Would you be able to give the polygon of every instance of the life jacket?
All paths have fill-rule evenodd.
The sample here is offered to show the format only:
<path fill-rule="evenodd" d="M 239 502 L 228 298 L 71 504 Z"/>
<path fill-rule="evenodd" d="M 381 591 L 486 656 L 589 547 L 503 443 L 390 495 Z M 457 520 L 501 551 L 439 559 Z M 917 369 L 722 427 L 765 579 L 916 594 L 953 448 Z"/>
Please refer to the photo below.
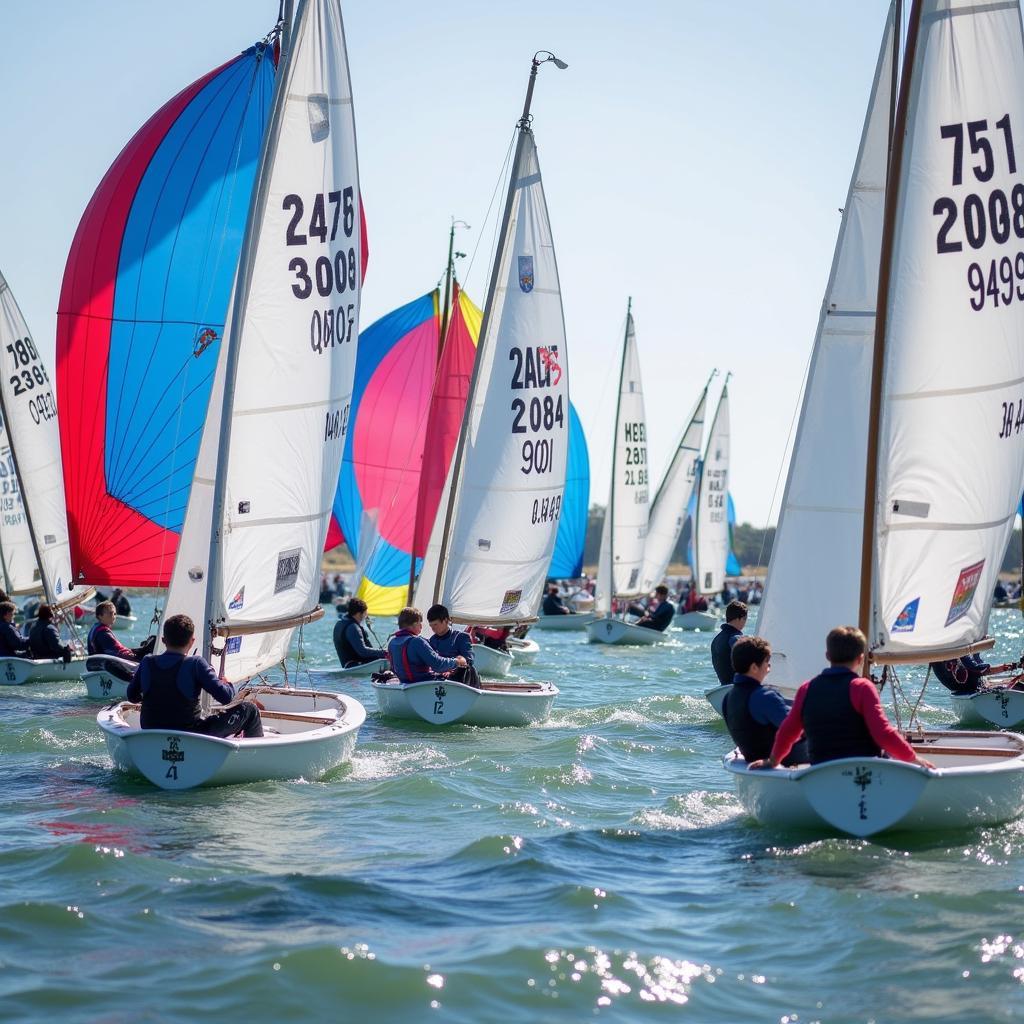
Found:
<path fill-rule="evenodd" d="M 142 696 L 142 708 L 140 724 L 143 729 L 172 729 L 186 731 L 194 730 L 201 719 L 201 708 L 198 696 L 188 697 L 178 685 L 179 676 L 189 663 L 187 658 L 168 668 L 162 668 L 157 665 L 155 656 L 146 656 L 140 665 Z"/>
<path fill-rule="evenodd" d="M 802 717 L 810 764 L 850 757 L 881 757 L 881 749 L 873 739 L 863 718 L 852 705 L 850 690 L 852 681 L 858 677 L 850 670 L 824 672 L 810 681 L 803 700 Z"/>
<path fill-rule="evenodd" d="M 108 630 L 101 622 L 96 622 L 90 629 L 87 639 L 87 653 L 91 655 L 106 653 L 100 650 L 97 640 L 97 635 L 100 630 Z"/>
<path fill-rule="evenodd" d="M 769 757 L 777 729 L 770 723 L 763 724 L 755 720 L 749 709 L 749 701 L 760 685 L 757 681 L 745 676 L 735 675 L 731 689 L 724 700 L 724 716 L 729 733 L 747 762 Z"/>
<path fill-rule="evenodd" d="M 358 628 L 361 634 L 364 646 L 369 647 L 370 643 L 368 635 L 363 626 L 346 614 L 339 622 L 340 628 L 336 628 L 335 637 L 335 647 L 342 666 L 347 666 L 352 663 L 360 663 L 364 660 L 355 650 L 348 640 L 348 627 L 353 624 Z"/>
<path fill-rule="evenodd" d="M 410 657 L 408 650 L 409 641 L 417 635 L 401 630 L 392 639 L 388 646 L 388 658 L 392 670 L 398 677 L 400 682 L 407 683 L 422 681 L 432 678 L 431 669 L 427 664 Z M 397 662 L 395 655 L 396 648 L 398 653 Z"/>
<path fill-rule="evenodd" d="M 740 635 L 740 631 L 728 624 L 723 624 L 711 643 L 711 650 L 713 666 L 720 682 L 724 685 L 731 683 L 735 674 L 732 667 L 731 654 L 732 646 L 730 641 L 735 636 Z"/>

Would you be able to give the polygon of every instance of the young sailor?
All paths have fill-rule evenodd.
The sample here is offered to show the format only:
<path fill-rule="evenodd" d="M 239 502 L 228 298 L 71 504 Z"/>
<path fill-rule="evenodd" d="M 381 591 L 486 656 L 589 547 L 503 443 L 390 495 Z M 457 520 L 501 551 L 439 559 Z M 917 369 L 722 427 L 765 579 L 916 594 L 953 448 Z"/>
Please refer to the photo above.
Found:
<path fill-rule="evenodd" d="M 387 657 L 387 652 L 382 648 L 370 646 L 370 638 L 363 624 L 368 612 L 366 601 L 353 597 L 347 603 L 346 614 L 339 619 L 334 627 L 333 639 L 337 654 L 343 668 L 370 663 Z"/>
<path fill-rule="evenodd" d="M 72 653 L 70 645 L 62 643 L 58 629 L 53 622 L 54 614 L 52 608 L 45 603 L 40 605 L 37 614 L 37 620 L 29 635 L 29 642 L 32 658 L 37 660 L 52 659 L 62 659 L 66 665 L 71 661 Z"/>
<path fill-rule="evenodd" d="M 635 625 L 663 632 L 671 625 L 675 614 L 675 608 L 668 598 L 669 591 L 667 585 L 659 584 L 655 589 L 655 593 L 658 603 L 637 621 Z"/>
<path fill-rule="evenodd" d="M 114 588 L 110 599 L 114 606 L 117 614 L 126 617 L 132 615 L 132 607 L 127 597 L 120 588 Z"/>
<path fill-rule="evenodd" d="M 438 655 L 427 641 L 420 635 L 423 624 L 423 615 L 417 608 L 407 607 L 400 612 L 398 619 L 399 630 L 392 636 L 388 646 L 388 657 L 393 671 L 401 683 L 411 683 L 435 679 L 458 668 L 465 668 L 469 662 L 461 655 L 449 658 Z"/>
<path fill-rule="evenodd" d="M 748 609 L 746 603 L 736 600 L 727 604 L 725 621 L 711 643 L 712 662 L 717 676 L 722 686 L 731 683 L 734 672 L 731 659 L 731 652 L 747 623 Z"/>
<path fill-rule="evenodd" d="M 13 623 L 13 619 L 17 609 L 13 602 L 4 601 L 0 603 L 0 657 L 30 657 L 29 641 Z"/>
<path fill-rule="evenodd" d="M 428 641 L 432 649 L 440 656 L 446 658 L 455 658 L 461 655 L 469 665 L 473 664 L 472 644 L 468 632 L 451 629 L 449 610 L 445 606 L 437 604 L 428 609 L 427 620 L 432 632 Z"/>
<path fill-rule="evenodd" d="M 550 584 L 544 597 L 541 610 L 543 615 L 550 615 L 573 614 L 573 610 L 566 606 L 561 597 L 559 591 L 557 584 Z"/>
<path fill-rule="evenodd" d="M 187 656 L 194 643 L 194 625 L 190 616 L 179 614 L 166 618 L 163 628 L 164 653 L 144 657 L 127 688 L 127 700 L 142 703 L 140 722 L 142 729 L 172 729 L 219 737 L 229 737 L 241 733 L 246 738 L 262 737 L 263 733 L 258 707 L 247 701 L 202 718 L 200 700 L 202 690 L 222 704 L 229 704 L 236 696 L 232 685 L 218 678 L 213 668 L 202 657 Z"/>
<path fill-rule="evenodd" d="M 758 637 L 739 637 L 732 648 L 731 657 L 734 673 L 731 691 L 725 696 L 723 713 L 730 736 L 748 763 L 769 757 L 778 729 L 789 713 L 789 706 L 778 691 L 763 684 L 770 670 L 771 648 L 765 639 Z M 782 764 L 789 766 L 807 762 L 808 755 L 805 741 L 795 744 Z"/>
<path fill-rule="evenodd" d="M 874 684 L 861 674 L 868 645 L 863 633 L 857 627 L 845 626 L 831 629 L 826 640 L 826 657 L 831 666 L 799 687 L 790 712 L 778 730 L 770 755 L 749 765 L 751 769 L 774 768 L 785 759 L 802 730 L 806 737 L 810 764 L 850 757 L 879 757 L 884 753 L 895 759 L 934 768 L 932 763 L 918 756 L 910 745 L 887 720 Z"/>

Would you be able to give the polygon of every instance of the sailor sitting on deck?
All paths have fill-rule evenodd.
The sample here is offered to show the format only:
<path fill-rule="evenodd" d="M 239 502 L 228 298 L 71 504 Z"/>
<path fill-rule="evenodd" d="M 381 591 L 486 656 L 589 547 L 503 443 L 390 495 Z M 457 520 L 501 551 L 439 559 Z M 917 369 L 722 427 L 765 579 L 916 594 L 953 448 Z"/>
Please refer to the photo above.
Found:
<path fill-rule="evenodd" d="M 726 620 L 712 641 L 711 650 L 713 666 L 721 684 L 726 685 L 732 682 L 733 668 L 731 657 L 731 651 L 742 635 L 742 631 L 746 625 L 749 610 L 745 603 L 737 600 L 730 602 L 726 608 Z"/>
<path fill-rule="evenodd" d="M 389 639 L 388 656 L 393 671 L 401 683 L 412 683 L 436 679 L 459 668 L 465 668 L 468 663 L 465 656 L 441 657 L 420 634 L 423 624 L 423 614 L 416 608 L 408 607 L 401 611 L 398 617 L 399 630 Z"/>
<path fill-rule="evenodd" d="M 52 659 L 62 659 L 64 664 L 68 664 L 72 657 L 72 651 L 70 645 L 62 643 L 58 629 L 53 622 L 54 615 L 53 609 L 46 603 L 40 605 L 37 614 L 37 620 L 29 635 L 29 642 L 32 658 L 37 660 Z"/>
<path fill-rule="evenodd" d="M 668 599 L 668 587 L 660 583 L 655 589 L 655 594 L 658 604 L 633 624 L 638 626 L 664 632 L 672 623 L 675 613 L 675 608 Z"/>
<path fill-rule="evenodd" d="M 127 597 L 120 588 L 115 588 L 112 593 L 110 599 L 114 606 L 117 614 L 126 617 L 132 615 L 132 607 Z"/>
<path fill-rule="evenodd" d="M 106 600 L 98 603 L 95 608 L 96 622 L 90 630 L 87 640 L 87 652 L 90 657 L 86 664 L 87 671 L 106 671 L 124 681 L 131 680 L 135 670 L 134 666 L 140 659 L 154 650 L 156 636 L 149 636 L 138 648 L 130 649 L 121 644 L 114 635 L 113 628 L 116 617 L 115 607 L 112 601 Z"/>
<path fill-rule="evenodd" d="M 140 722 L 142 729 L 173 729 L 217 737 L 230 737 L 240 733 L 246 738 L 262 737 L 263 733 L 259 711 L 255 704 L 245 701 L 203 719 L 201 712 L 200 698 L 202 690 L 224 705 L 235 699 L 235 687 L 218 678 L 213 668 L 203 658 L 187 656 L 194 643 L 194 623 L 187 615 L 178 614 L 166 618 L 163 629 L 164 654 L 144 656 L 127 689 L 127 700 L 142 703 Z"/>
<path fill-rule="evenodd" d="M 12 622 L 17 609 L 13 602 L 3 600 L 0 604 L 0 657 L 30 657 L 29 641 Z"/>
<path fill-rule="evenodd" d="M 884 752 L 894 759 L 934 768 L 932 763 L 918 756 L 910 745 L 887 720 L 873 681 L 861 675 L 868 644 L 863 633 L 854 626 L 842 626 L 829 631 L 826 642 L 826 657 L 831 666 L 814 678 L 802 684 L 798 690 L 791 710 L 778 730 L 770 755 L 749 765 L 751 769 L 774 768 L 786 758 L 802 730 L 806 737 L 810 764 L 815 764 L 850 757 L 881 757 Z"/>
<path fill-rule="evenodd" d="M 949 660 L 931 663 L 930 667 L 939 682 L 953 693 L 959 695 L 974 694 L 985 687 L 984 678 L 991 670 L 991 665 L 983 661 L 978 652 Z M 1020 688 L 1019 684 L 1013 688 Z"/>
<path fill-rule="evenodd" d="M 343 668 L 347 668 L 362 664 L 367 664 L 387 657 L 387 652 L 382 648 L 370 646 L 370 638 L 363 623 L 367 615 L 367 603 L 360 598 L 353 597 L 348 601 L 345 615 L 339 618 L 334 628 L 333 639 L 337 654 Z"/>
<path fill-rule="evenodd" d="M 557 584 L 550 584 L 548 587 L 542 603 L 542 614 L 549 615 L 574 614 L 574 610 L 567 607 L 560 596 Z"/>
<path fill-rule="evenodd" d="M 739 637 L 732 648 L 731 659 L 734 670 L 731 691 L 725 696 L 723 712 L 730 735 L 746 761 L 750 763 L 769 756 L 779 727 L 788 715 L 789 705 L 778 691 L 762 684 L 770 671 L 771 649 L 767 641 L 760 637 Z M 782 764 L 788 766 L 807 763 L 808 757 L 806 742 L 802 740 L 795 744 Z"/>
<path fill-rule="evenodd" d="M 490 627 L 477 625 L 469 627 L 467 631 L 473 643 L 479 643 L 486 647 L 505 652 L 509 651 L 507 640 L 513 631 L 508 627 Z"/>
<path fill-rule="evenodd" d="M 458 668 L 449 673 L 449 679 L 479 688 L 481 683 L 474 667 L 474 659 L 471 640 L 468 632 L 451 628 L 450 613 L 445 606 L 437 604 L 428 609 L 427 620 L 432 632 L 428 642 L 436 654 L 446 658 L 463 657 L 467 664 L 465 668 Z"/>

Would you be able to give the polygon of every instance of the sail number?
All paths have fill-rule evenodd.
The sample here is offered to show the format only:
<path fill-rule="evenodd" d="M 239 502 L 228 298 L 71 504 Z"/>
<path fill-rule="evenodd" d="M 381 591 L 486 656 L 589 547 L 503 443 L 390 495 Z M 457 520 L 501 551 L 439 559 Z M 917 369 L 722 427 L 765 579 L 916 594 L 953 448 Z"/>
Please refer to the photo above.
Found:
<path fill-rule="evenodd" d="M 15 372 L 8 378 L 14 396 L 28 395 L 30 416 L 35 424 L 55 419 L 57 415 L 56 404 L 53 396 L 47 371 L 40 361 L 38 353 L 30 337 L 25 336 L 5 346 Z"/>
<path fill-rule="evenodd" d="M 511 386 L 512 391 L 554 388 L 559 384 L 563 374 L 557 345 L 509 349 L 509 360 L 512 365 Z M 565 400 L 562 394 L 531 397 L 514 397 L 510 405 L 512 434 L 530 434 L 549 433 L 556 429 L 565 430 Z M 554 462 L 554 441 L 550 438 L 528 438 L 522 441 L 521 450 L 522 465 L 520 469 L 523 474 L 542 474 L 550 471 Z M 533 522 L 545 522 L 551 519 L 534 517 Z"/>
<path fill-rule="evenodd" d="M 535 499 L 532 504 L 532 513 L 531 520 L 533 524 L 553 522 L 558 520 L 561 508 L 562 496 L 558 495 L 549 498 Z"/>
<path fill-rule="evenodd" d="M 1007 256 L 989 261 L 987 268 L 976 262 L 970 264 L 967 271 L 967 280 L 972 293 L 970 301 L 972 309 L 979 312 L 988 303 L 995 307 L 1015 302 L 1024 302 L 1024 252 L 1018 252 L 1012 260 Z"/>
<path fill-rule="evenodd" d="M 1000 428 L 999 439 L 1007 439 L 1013 436 L 1019 435 L 1024 428 L 1024 399 L 1018 399 L 1016 403 L 1012 400 L 1001 403 Z"/>
<path fill-rule="evenodd" d="M 328 410 L 326 414 L 324 442 L 326 442 L 344 437 L 348 426 L 351 405 L 347 403 L 342 410 Z"/>
<path fill-rule="evenodd" d="M 726 498 L 728 483 L 728 472 L 723 469 L 711 469 L 705 466 L 707 489 L 704 505 L 707 510 L 707 520 L 711 523 L 720 523 L 726 520 L 727 504 Z"/>

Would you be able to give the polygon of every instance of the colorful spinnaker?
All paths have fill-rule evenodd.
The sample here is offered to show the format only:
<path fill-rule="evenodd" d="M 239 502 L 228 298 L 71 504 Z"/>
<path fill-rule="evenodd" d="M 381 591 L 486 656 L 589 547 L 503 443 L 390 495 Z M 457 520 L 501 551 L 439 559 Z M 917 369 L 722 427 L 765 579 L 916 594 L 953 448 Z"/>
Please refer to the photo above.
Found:
<path fill-rule="evenodd" d="M 570 403 L 570 416 L 566 480 L 558 531 L 556 537 L 554 554 L 549 571 L 549 577 L 565 579 L 576 579 L 582 576 L 584 551 L 588 520 L 590 474 L 588 448 L 581 422 L 574 406 Z"/>
<path fill-rule="evenodd" d="M 443 300 L 440 288 L 400 307 L 374 323 L 360 334 L 349 430 L 333 511 L 354 558 L 363 570 L 358 590 L 373 614 L 394 615 L 407 603 L 413 552 L 418 566 L 424 553 L 461 424 L 474 361 L 482 313 L 455 283 L 445 346 L 440 345 Z"/>
<path fill-rule="evenodd" d="M 100 183 L 79 224 L 65 270 L 58 313 L 57 344 L 57 388 L 73 574 L 76 582 L 165 587 L 171 576 L 227 313 L 275 78 L 273 47 L 265 40 L 185 88 L 150 118 L 123 150 Z"/>

